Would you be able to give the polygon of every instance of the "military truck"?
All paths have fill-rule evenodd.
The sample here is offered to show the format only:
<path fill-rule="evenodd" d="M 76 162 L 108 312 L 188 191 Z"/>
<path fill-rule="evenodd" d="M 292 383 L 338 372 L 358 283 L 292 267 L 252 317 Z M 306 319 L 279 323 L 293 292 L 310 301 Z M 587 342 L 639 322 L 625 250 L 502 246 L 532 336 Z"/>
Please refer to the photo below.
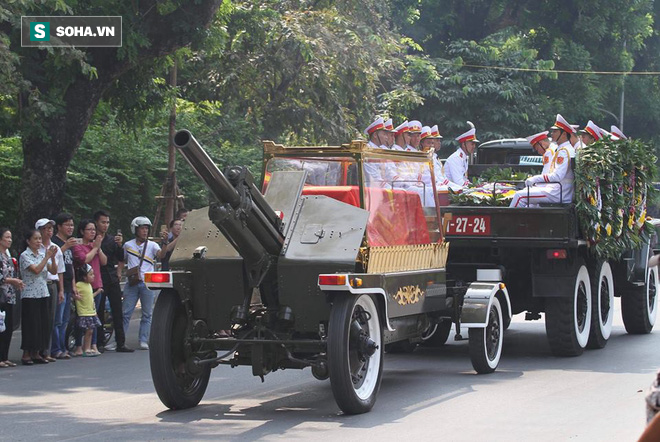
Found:
<path fill-rule="evenodd" d="M 502 280 L 508 288 L 513 314 L 525 313 L 526 320 L 537 320 L 544 314 L 547 336 L 552 352 L 558 356 L 576 356 L 582 354 L 585 348 L 604 348 L 611 333 L 614 311 L 614 297 L 620 297 L 623 321 L 628 333 L 637 334 L 649 333 L 654 325 L 657 311 L 658 271 L 656 266 L 648 266 L 649 257 L 658 253 L 657 230 L 660 220 L 651 220 L 657 232 L 649 232 L 651 238 L 638 249 L 626 251 L 620 260 L 607 261 L 595 258 L 590 252 L 587 241 L 580 230 L 575 206 L 571 201 L 557 204 L 543 204 L 534 208 L 521 208 L 451 205 L 441 208 L 447 241 L 451 243 L 447 269 L 457 283 L 464 285 L 477 280 L 480 269 L 489 268 L 495 273 L 494 278 Z M 510 151 L 509 140 L 490 141 L 491 152 L 500 147 L 506 152 Z M 482 167 L 474 170 L 477 175 Z"/>
<path fill-rule="evenodd" d="M 154 310 L 150 342 L 151 371 L 156 392 L 167 408 L 178 409 L 197 406 L 206 389 L 213 366 L 250 366 L 254 376 L 262 377 L 277 370 L 311 368 L 312 375 L 319 380 L 329 379 L 337 404 L 347 414 L 365 413 L 374 406 L 381 381 L 385 345 L 414 345 L 426 339 L 444 342 L 450 326 L 454 323 L 458 336 L 467 329 L 472 366 L 481 374 L 496 370 L 502 351 L 504 324 L 510 320 L 511 309 L 507 287 L 488 268 L 479 274 L 481 279 L 464 286 L 451 283 L 445 264 L 449 246 L 442 238 L 436 197 L 429 199 L 425 181 L 418 177 L 433 172 L 429 154 L 372 149 L 363 141 L 332 147 L 288 147 L 265 141 L 263 179 L 260 186 L 245 167 L 229 167 L 222 173 L 188 131 L 182 130 L 173 138 L 178 150 L 209 189 L 213 200 L 208 208 L 191 211 L 170 260 L 171 271 L 146 273 L 146 284 L 161 291 Z M 394 170 L 416 172 L 397 177 L 390 173 Z"/>

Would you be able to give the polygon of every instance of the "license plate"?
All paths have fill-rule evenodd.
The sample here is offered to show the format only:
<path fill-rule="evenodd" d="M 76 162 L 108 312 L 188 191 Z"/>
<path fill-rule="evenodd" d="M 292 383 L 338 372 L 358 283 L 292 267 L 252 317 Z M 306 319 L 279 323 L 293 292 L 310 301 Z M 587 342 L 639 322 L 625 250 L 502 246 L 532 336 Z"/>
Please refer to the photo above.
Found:
<path fill-rule="evenodd" d="M 490 216 L 480 215 L 467 215 L 465 216 L 454 216 L 452 220 L 449 221 L 447 228 L 447 235 L 490 235 L 491 231 L 490 224 Z"/>

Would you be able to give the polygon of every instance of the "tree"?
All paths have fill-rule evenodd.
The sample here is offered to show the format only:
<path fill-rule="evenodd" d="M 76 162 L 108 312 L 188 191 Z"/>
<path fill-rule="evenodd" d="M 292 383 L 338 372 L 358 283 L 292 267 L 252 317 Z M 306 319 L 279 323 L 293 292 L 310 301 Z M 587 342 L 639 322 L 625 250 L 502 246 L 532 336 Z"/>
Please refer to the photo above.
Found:
<path fill-rule="evenodd" d="M 296 1 L 262 0 L 257 2 L 235 1 L 225 20 L 218 24 L 226 33 L 216 32 L 217 41 L 209 39 L 195 51 L 179 72 L 183 97 L 193 101 L 210 100 L 220 102 L 227 117 L 220 122 L 223 135 L 241 137 L 234 130 L 237 126 L 247 129 L 242 139 L 233 141 L 258 143 L 262 137 L 282 142 L 321 143 L 341 143 L 355 137 L 376 113 L 387 113 L 388 109 L 379 98 L 381 94 L 405 87 L 400 82 L 405 66 L 407 46 L 392 28 L 389 8 L 379 1 Z"/>
<path fill-rule="evenodd" d="M 19 0 L 0 8 L 0 33 L 10 36 L 11 46 L 0 51 L 0 75 L 6 76 L 0 84 L 7 83 L 19 93 L 16 101 L 18 130 L 22 138 L 23 156 L 22 189 L 20 197 L 20 225 L 26 227 L 38 218 L 51 215 L 61 209 L 64 195 L 67 169 L 83 137 L 98 102 L 109 87 L 134 66 L 169 53 L 187 44 L 210 23 L 223 0 L 194 1 L 190 0 L 147 1 L 79 2 L 69 4 L 63 0 L 52 0 L 41 3 Z M 20 15 L 54 15 L 123 15 L 123 46 L 119 48 L 54 48 L 50 49 L 20 48 Z"/>

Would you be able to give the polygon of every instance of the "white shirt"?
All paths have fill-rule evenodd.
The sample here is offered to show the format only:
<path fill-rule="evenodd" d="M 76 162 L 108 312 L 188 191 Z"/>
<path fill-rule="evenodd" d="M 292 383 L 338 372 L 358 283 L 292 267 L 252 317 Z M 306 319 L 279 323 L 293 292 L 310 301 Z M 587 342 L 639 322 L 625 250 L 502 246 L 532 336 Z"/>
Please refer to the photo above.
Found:
<path fill-rule="evenodd" d="M 458 186 L 464 187 L 470 184 L 467 178 L 468 164 L 468 155 L 459 147 L 453 154 L 449 156 L 445 163 L 445 167 L 444 168 L 447 179 L 452 183 Z"/>
<path fill-rule="evenodd" d="M 124 251 L 124 261 L 126 264 L 128 269 L 137 267 L 140 261 L 140 257 L 145 246 L 145 242 L 137 246 L 136 238 L 125 243 L 123 247 Z M 154 267 L 158 253 L 161 249 L 159 245 L 152 241 L 147 241 L 146 250 L 140 271 L 140 279 L 142 279 L 144 272 L 149 272 L 154 271 Z"/>
<path fill-rule="evenodd" d="M 42 243 L 40 250 L 40 252 L 43 252 L 44 256 L 48 247 L 53 246 L 57 247 L 57 251 L 55 257 L 55 261 L 57 265 L 57 273 L 58 274 L 54 275 L 47 271 L 47 281 L 59 281 L 59 274 L 65 272 L 65 268 L 64 257 L 60 247 L 51 241 L 49 245 L 47 246 Z"/>

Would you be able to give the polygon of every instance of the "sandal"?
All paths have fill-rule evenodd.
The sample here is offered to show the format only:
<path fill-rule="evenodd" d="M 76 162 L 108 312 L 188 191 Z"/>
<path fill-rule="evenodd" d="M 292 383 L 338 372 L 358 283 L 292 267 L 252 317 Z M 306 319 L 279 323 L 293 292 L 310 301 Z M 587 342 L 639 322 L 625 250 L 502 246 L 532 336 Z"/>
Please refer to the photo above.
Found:
<path fill-rule="evenodd" d="M 31 366 L 29 365 L 34 365 L 34 363 L 32 359 L 21 359 L 21 360 L 22 365 Z"/>
<path fill-rule="evenodd" d="M 5 364 L 7 363 L 1 362 L 0 363 L 0 368 L 6 368 L 9 366 Z"/>
<path fill-rule="evenodd" d="M 46 364 L 50 363 L 44 358 L 41 358 L 42 357 L 38 358 L 32 358 L 32 362 L 35 364 Z"/>
<path fill-rule="evenodd" d="M 4 362 L 7 366 L 8 367 L 16 367 L 17 365 L 17 364 L 11 361 L 7 360 L 8 361 L 4 361 Z"/>
<path fill-rule="evenodd" d="M 51 362 L 56 362 L 56 359 L 50 356 L 47 356 L 43 357 L 44 360 L 50 363 Z"/>
<path fill-rule="evenodd" d="M 91 351 L 87 351 L 89 352 L 83 352 L 82 356 L 85 357 L 96 357 L 100 355 L 100 353 Z"/>
<path fill-rule="evenodd" d="M 71 357 L 68 353 L 62 352 L 56 356 L 56 359 L 61 359 L 59 360 L 67 359 L 71 359 Z"/>

